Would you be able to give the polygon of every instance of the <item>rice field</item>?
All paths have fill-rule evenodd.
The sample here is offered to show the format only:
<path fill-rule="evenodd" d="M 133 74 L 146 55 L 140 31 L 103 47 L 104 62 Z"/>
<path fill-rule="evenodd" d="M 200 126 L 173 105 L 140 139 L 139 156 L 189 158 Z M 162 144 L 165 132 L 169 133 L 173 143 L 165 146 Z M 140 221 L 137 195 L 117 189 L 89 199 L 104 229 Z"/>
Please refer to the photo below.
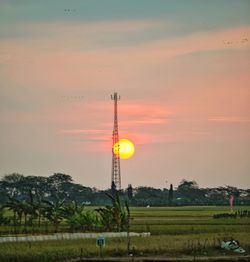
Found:
<path fill-rule="evenodd" d="M 250 250 L 250 218 L 239 218 L 213 219 L 213 215 L 223 213 L 229 212 L 228 207 L 206 206 L 199 207 L 194 206 L 190 207 L 169 207 L 131 208 L 131 232 L 151 232 L 151 237 L 132 237 L 130 247 L 130 258 L 136 259 L 157 258 L 170 258 L 174 259 L 179 258 L 187 261 L 196 258 L 217 258 L 219 257 L 233 259 L 239 257 L 249 259 L 248 255 Z M 96 246 L 95 239 L 83 239 L 79 240 L 62 240 L 38 242 L 4 243 L 0 244 L 0 261 L 65 261 L 66 259 L 99 257 L 99 248 Z M 127 253 L 127 238 L 107 238 L 105 247 L 103 247 L 102 254 L 103 258 L 114 258 L 118 260 L 122 257 L 126 257 Z M 219 245 L 222 240 L 230 240 L 231 238 L 239 240 L 240 244 L 246 251 L 246 255 L 239 255 L 228 251 L 220 250 Z M 250 210 L 250 207 L 235 207 L 235 210 L 242 209 Z"/>
<path fill-rule="evenodd" d="M 225 213 L 229 211 L 228 207 L 210 207 L 173 207 L 159 208 L 155 207 L 149 208 L 132 208 L 132 223 L 131 230 L 136 232 L 141 231 L 150 231 L 154 235 L 167 235 L 190 234 L 218 233 L 222 234 L 225 233 L 250 232 L 250 219 L 243 218 L 231 219 L 213 219 L 213 214 Z"/>

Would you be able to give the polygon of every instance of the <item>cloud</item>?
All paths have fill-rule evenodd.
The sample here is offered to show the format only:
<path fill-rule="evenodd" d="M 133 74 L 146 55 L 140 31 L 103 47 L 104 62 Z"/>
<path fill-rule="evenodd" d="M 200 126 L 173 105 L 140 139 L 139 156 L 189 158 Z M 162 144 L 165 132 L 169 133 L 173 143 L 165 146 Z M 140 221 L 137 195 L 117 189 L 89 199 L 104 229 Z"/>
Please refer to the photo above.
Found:
<path fill-rule="evenodd" d="M 147 61 L 156 62 L 163 61 L 164 59 L 176 57 L 191 54 L 210 51 L 217 50 L 247 49 L 249 49 L 250 45 L 250 41 L 244 42 L 243 44 L 242 39 L 246 38 L 250 38 L 250 26 L 244 26 L 246 27 L 231 28 L 220 31 L 203 32 L 193 33 L 189 35 L 185 36 L 174 37 L 169 39 L 163 39 L 156 41 L 148 42 L 141 45 L 139 49 L 135 48 L 131 48 L 131 52 L 138 60 L 143 61 L 143 59 L 147 59 Z M 224 43 L 228 38 L 232 44 L 228 45 Z"/>
<path fill-rule="evenodd" d="M 68 129 L 60 131 L 65 134 L 71 134 L 75 135 L 82 134 L 92 134 L 90 135 L 97 134 L 101 134 L 109 132 L 109 130 L 105 130 L 93 129 Z"/>
<path fill-rule="evenodd" d="M 174 110 L 172 108 L 159 104 L 153 104 L 155 103 L 145 101 L 144 103 L 143 103 L 139 101 L 135 101 L 128 103 L 127 102 L 119 104 L 119 112 L 121 112 L 121 114 L 137 116 L 145 116 L 156 117 L 169 115 L 173 114 Z"/>
<path fill-rule="evenodd" d="M 153 79 L 148 76 L 154 75 L 154 81 L 156 81 L 157 72 L 153 71 L 157 67 L 157 71 L 165 69 L 167 63 L 173 63 L 176 58 L 203 52 L 223 50 L 242 50 L 249 53 L 249 42 L 230 45 L 226 45 L 222 42 L 230 38 L 230 41 L 239 41 L 243 38 L 249 38 L 250 27 L 246 27 L 233 28 L 221 31 L 206 32 L 194 33 L 187 36 L 182 36 L 152 41 L 145 40 L 136 45 L 132 44 L 121 47 L 113 45 L 113 41 L 107 42 L 103 45 L 101 41 L 91 37 L 82 37 L 79 28 L 72 26 L 69 32 L 75 35 L 73 37 L 60 33 L 60 25 L 58 33 L 51 37 L 49 36 L 38 39 L 35 36 L 31 39 L 25 39 L 20 40 L 10 39 L 0 41 L 0 60 L 2 65 L 1 74 L 4 79 L 14 83 L 15 86 L 22 84 L 24 86 L 36 87 L 36 90 L 54 90 L 58 92 L 62 90 L 79 90 L 83 88 L 96 93 L 96 90 L 105 89 L 111 90 L 117 86 L 117 83 L 122 86 L 130 85 L 133 78 L 133 85 L 143 85 L 143 79 Z M 49 23 L 45 25 L 40 29 L 35 26 L 33 30 L 41 33 L 50 27 Z M 138 29 L 142 27 L 143 22 L 139 21 Z M 129 22 L 124 22 L 124 27 L 127 28 Z M 145 27 L 150 22 L 146 21 Z M 56 27 L 56 23 L 50 26 Z M 157 85 L 165 85 L 162 82 Z M 144 85 L 149 86 L 146 82 Z M 112 43 L 110 47 L 108 43 Z M 97 45 L 93 44 L 94 41 Z"/>
<path fill-rule="evenodd" d="M 222 116 L 224 117 L 213 117 L 208 119 L 208 121 L 213 122 L 231 123 L 250 123 L 250 118 L 248 117 L 226 117 Z"/>
<path fill-rule="evenodd" d="M 102 56 L 108 51 L 111 59 L 118 54 L 127 61 L 127 53 L 129 53 L 138 59 L 152 59 L 153 62 L 167 58 L 199 52 L 213 50 L 220 50 L 241 49 L 249 48 L 250 44 L 250 26 L 244 26 L 214 31 L 208 31 L 191 33 L 187 35 L 170 36 L 162 33 L 154 37 L 147 38 L 143 35 L 155 34 L 155 29 L 164 28 L 165 30 L 169 27 L 174 29 L 177 25 L 165 20 L 153 19 L 137 19 L 133 20 L 92 22 L 45 22 L 25 24 L 19 24 L 4 30 L 16 30 L 18 33 L 18 39 L 5 37 L 1 39 L 2 45 L 2 50 L 7 45 L 10 51 L 12 44 L 18 44 L 19 47 L 28 49 L 35 48 L 43 52 L 59 52 L 71 49 L 71 52 L 82 52 L 91 54 L 93 51 Z M 8 61 L 12 61 L 12 56 L 5 52 L 1 52 L 1 57 Z M 144 34 L 138 37 L 138 33 Z M 120 43 L 127 43 L 122 45 Z"/>
<path fill-rule="evenodd" d="M 155 34 L 155 31 L 170 27 L 170 23 L 166 20 L 154 19 L 129 19 L 130 20 L 94 21 L 90 22 L 86 21 L 82 22 L 76 21 L 64 21 L 44 22 L 22 23 L 11 25 L 0 26 L 1 31 L 4 32 L 2 39 L 0 36 L 1 41 L 16 41 L 21 44 L 25 42 L 30 47 L 34 44 L 42 48 L 48 49 L 57 46 L 57 50 L 61 50 L 69 46 L 75 50 L 80 50 L 84 49 L 91 50 L 95 50 L 103 47 L 108 48 L 117 46 L 125 46 L 133 44 L 140 43 L 151 34 Z"/>
<path fill-rule="evenodd" d="M 160 118 L 162 119 L 152 118 L 145 118 L 143 119 L 133 120 L 121 121 L 120 120 L 119 125 L 122 126 L 126 128 L 133 126 L 137 126 L 150 125 L 156 125 L 167 124 L 169 121 L 166 119 Z"/>
<path fill-rule="evenodd" d="M 104 33 L 118 33 L 135 32 L 154 29 L 158 27 L 166 26 L 167 21 L 158 19 L 134 19 L 124 20 L 118 19 L 120 20 L 105 21 L 83 22 L 71 21 L 65 22 L 61 21 L 55 22 L 45 22 L 28 24 L 23 27 L 31 33 L 38 29 L 43 32 L 58 33 L 62 32 L 67 33 L 72 33 L 79 32 L 80 34 L 89 33 L 97 33 L 95 34 Z"/>
<path fill-rule="evenodd" d="M 196 137 L 208 139 L 208 128 L 197 116 L 210 122 L 249 122 L 245 119 L 219 118 L 209 116 L 219 114 L 241 114 L 245 107 L 246 87 L 247 80 L 246 57 L 249 51 L 249 42 L 239 43 L 242 38 L 249 38 L 250 27 L 246 26 L 218 31 L 200 32 L 182 36 L 163 37 L 157 40 L 143 38 L 136 45 L 132 42 L 124 46 L 115 45 L 112 41 L 103 44 L 102 39 L 98 38 L 98 33 L 115 35 L 120 26 L 124 36 L 131 36 L 130 32 L 151 31 L 161 26 L 166 22 L 147 20 L 135 22 L 133 29 L 130 21 L 124 21 L 120 23 L 112 22 L 100 24 L 48 23 L 31 25 L 30 32 L 37 32 L 41 37 L 32 36 L 21 39 L 5 39 L 0 41 L 1 79 L 3 83 L 1 92 L 5 93 L 4 101 L 15 101 L 16 97 L 20 103 L 19 109 L 14 112 L 10 102 L 4 103 L 3 118 L 5 122 L 50 125 L 56 126 L 56 130 L 64 130 L 60 134 L 65 137 L 75 139 L 89 145 L 83 150 L 95 147 L 99 149 L 110 147 L 113 121 L 112 116 L 113 110 L 111 101 L 108 101 L 110 91 L 118 88 L 122 95 L 127 95 L 119 105 L 119 126 L 121 130 L 121 135 L 130 136 L 138 143 L 145 144 L 169 141 L 192 140 Z M 56 96 L 79 94 L 84 94 L 83 104 L 55 103 L 52 98 Z M 210 51 L 223 51 L 220 60 L 205 60 L 201 60 L 202 64 L 196 64 L 197 60 L 193 60 L 193 54 L 202 53 L 206 54 Z M 189 118 L 199 119 L 194 124 L 197 130 L 189 123 L 183 123 Z M 25 105 L 32 109 L 28 112 L 21 112 Z M 242 51 L 240 57 L 237 52 L 224 52 L 224 50 L 230 51 L 237 50 Z M 158 102 L 148 102 L 153 100 L 151 95 L 158 98 Z M 41 106 L 34 110 L 38 100 Z M 228 45 L 223 42 L 228 41 L 235 43 Z M 228 63 L 233 61 L 236 69 Z M 95 100 L 108 98 L 105 102 Z M 90 33 L 92 37 L 85 37 Z M 230 99 L 237 96 L 237 100 Z M 233 73 L 228 75 L 230 69 Z"/>
<path fill-rule="evenodd" d="M 167 106 L 160 104 L 155 104 L 151 102 L 143 101 L 134 101 L 131 103 L 122 103 L 119 106 L 119 114 L 121 117 L 118 125 L 127 130 L 129 129 L 133 129 L 137 127 L 160 125 L 164 125 L 168 124 L 171 118 L 175 114 L 173 109 Z"/>
<path fill-rule="evenodd" d="M 150 129 L 155 128 L 157 134 L 157 129 L 155 125 L 164 125 L 168 124 L 168 117 L 174 115 L 173 110 L 171 110 L 166 106 L 144 102 L 134 101 L 129 103 L 124 103 L 119 106 L 119 122 L 120 138 L 125 138 L 130 139 L 137 144 L 150 144 L 157 141 L 157 135 L 152 134 L 152 131 L 145 129 L 147 127 Z M 77 128 L 61 129 L 60 133 L 68 137 L 77 137 L 77 141 L 90 145 L 84 148 L 92 150 L 94 148 L 101 151 L 110 148 L 112 140 L 113 122 L 112 111 L 112 103 L 95 102 L 86 106 L 84 111 L 92 111 L 93 116 L 98 124 L 99 128 Z M 86 126 L 91 126 L 90 120 L 88 117 L 83 125 Z M 111 115 L 108 119 L 103 118 L 103 115 Z M 100 108 L 101 110 L 103 114 L 100 114 Z M 83 126 L 80 122 L 77 124 Z M 75 113 L 71 112 L 74 116 Z"/>

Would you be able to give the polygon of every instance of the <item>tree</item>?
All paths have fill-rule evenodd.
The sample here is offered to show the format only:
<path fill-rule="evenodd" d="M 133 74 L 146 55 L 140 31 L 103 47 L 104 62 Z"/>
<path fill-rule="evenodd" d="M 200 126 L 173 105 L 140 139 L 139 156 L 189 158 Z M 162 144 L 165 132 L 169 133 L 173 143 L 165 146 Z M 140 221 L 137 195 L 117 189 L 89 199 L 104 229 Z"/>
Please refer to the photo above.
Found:
<path fill-rule="evenodd" d="M 65 215 L 64 202 L 65 202 L 64 200 L 60 201 L 54 201 L 56 202 L 44 200 L 43 201 L 45 205 L 45 210 L 44 214 L 47 219 L 54 225 L 54 231 L 57 232 L 58 232 L 58 227 Z"/>
<path fill-rule="evenodd" d="M 14 229 L 15 234 L 17 233 L 16 228 L 18 224 L 21 225 L 22 217 L 23 213 L 21 201 L 14 198 L 9 197 L 8 203 L 7 201 L 3 206 L 3 208 L 7 208 L 13 212 L 13 219 L 12 217 Z"/>
<path fill-rule="evenodd" d="M 131 219 L 130 213 L 130 209 L 128 203 L 128 201 L 125 201 L 125 205 L 127 213 L 126 218 L 126 222 L 127 238 L 127 255 L 131 254 L 130 253 L 130 245 L 131 241 L 130 236 L 130 217 Z"/>
<path fill-rule="evenodd" d="M 194 181 L 190 181 L 183 179 L 179 185 L 176 193 L 179 198 L 181 198 L 181 202 L 180 203 L 185 205 L 190 204 L 202 204 L 206 197 L 205 196 L 205 191 L 200 189 L 199 188 L 198 184 Z"/>
<path fill-rule="evenodd" d="M 111 188 L 111 193 L 114 197 L 115 196 L 117 192 L 115 183 L 116 182 L 112 181 Z"/>
<path fill-rule="evenodd" d="M 166 205 L 167 203 L 167 197 L 165 193 L 165 191 L 163 191 L 160 189 L 156 189 L 152 187 L 139 187 L 134 190 L 135 192 L 134 197 L 134 201 L 138 206 L 157 205 Z"/>
<path fill-rule="evenodd" d="M 16 173 L 11 173 L 13 174 L 6 175 L 3 177 L 2 182 L 2 187 L 6 190 L 4 190 L 6 195 L 11 198 L 18 198 L 21 194 L 22 185 L 23 185 L 24 176 L 20 174 Z"/>
<path fill-rule="evenodd" d="M 114 196 L 107 194 L 107 196 L 111 199 L 112 203 L 112 205 L 111 206 L 107 206 L 104 208 L 95 209 L 100 214 L 101 218 L 101 222 L 104 228 L 105 229 L 110 230 L 114 230 L 118 232 L 122 231 L 126 229 L 127 229 L 128 217 L 130 214 L 129 208 L 127 203 L 125 204 L 125 208 L 124 206 L 121 202 L 118 193 Z"/>
<path fill-rule="evenodd" d="M 67 219 L 67 223 L 69 224 L 71 229 L 91 230 L 97 226 L 98 226 L 99 222 L 98 218 L 96 214 L 94 214 L 92 210 L 89 210 L 85 211 L 84 209 L 84 205 L 82 204 L 80 205 L 76 203 L 78 202 L 72 201 L 69 205 L 65 206 L 64 212 L 65 214 L 65 218 Z"/>
<path fill-rule="evenodd" d="M 40 198 L 37 202 L 33 203 L 33 209 L 38 219 L 37 222 L 39 229 L 41 225 L 41 220 L 43 216 L 46 212 L 46 207 L 44 203 L 43 203 L 41 199 Z"/>
<path fill-rule="evenodd" d="M 68 188 L 69 188 L 73 181 L 71 176 L 69 175 L 64 174 L 60 173 L 54 173 L 53 175 L 48 178 L 48 183 L 50 187 L 52 199 L 65 199 L 69 198 Z"/>
<path fill-rule="evenodd" d="M 68 184 L 67 190 L 68 194 L 69 195 L 68 200 L 80 203 L 87 202 L 92 202 L 93 200 L 93 191 L 90 187 L 86 187 L 79 184 L 70 183 L 72 184 Z"/>
<path fill-rule="evenodd" d="M 170 184 L 169 195 L 168 200 L 168 204 L 171 206 L 173 203 L 173 186 L 174 185 Z"/>
<path fill-rule="evenodd" d="M 4 215 L 4 208 L 2 207 L 0 207 L 0 226 L 3 225 L 9 225 L 10 221 L 9 218 Z"/>
<path fill-rule="evenodd" d="M 133 189 L 131 184 L 129 184 L 128 187 L 127 192 L 129 201 L 130 200 L 132 200 L 133 196 Z"/>
<path fill-rule="evenodd" d="M 47 177 L 35 176 L 26 176 L 28 177 L 24 177 L 22 192 L 23 195 L 25 195 L 25 199 L 28 199 L 31 204 L 35 199 L 38 202 L 45 198 L 46 195 L 49 195 L 50 191 L 48 180 L 48 178 Z"/>

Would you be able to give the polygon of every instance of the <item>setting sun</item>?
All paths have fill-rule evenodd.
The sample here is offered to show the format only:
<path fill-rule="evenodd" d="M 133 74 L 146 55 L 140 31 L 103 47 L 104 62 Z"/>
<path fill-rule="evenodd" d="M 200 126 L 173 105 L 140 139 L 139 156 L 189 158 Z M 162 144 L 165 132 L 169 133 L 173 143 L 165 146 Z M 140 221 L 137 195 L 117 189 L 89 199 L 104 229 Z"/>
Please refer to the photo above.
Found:
<path fill-rule="evenodd" d="M 129 140 L 125 139 L 121 139 L 116 143 L 114 144 L 113 151 L 115 155 L 117 155 L 119 151 L 119 154 L 120 158 L 125 159 L 130 158 L 134 153 L 135 149 L 134 144 Z"/>

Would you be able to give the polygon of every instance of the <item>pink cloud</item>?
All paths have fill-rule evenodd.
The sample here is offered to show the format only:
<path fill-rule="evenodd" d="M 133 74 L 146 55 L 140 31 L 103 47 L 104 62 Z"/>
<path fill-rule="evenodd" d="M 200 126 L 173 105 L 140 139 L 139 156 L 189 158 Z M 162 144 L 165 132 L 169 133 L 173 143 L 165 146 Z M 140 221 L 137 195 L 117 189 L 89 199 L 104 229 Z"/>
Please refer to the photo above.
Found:
<path fill-rule="evenodd" d="M 227 117 L 221 116 L 223 117 L 213 117 L 208 119 L 208 121 L 215 122 L 232 123 L 250 123 L 250 118 L 248 117 L 230 117 L 232 116 Z"/>
<path fill-rule="evenodd" d="M 76 133 L 76 135 L 81 134 L 101 134 L 110 132 L 110 130 L 89 129 L 68 129 L 60 131 L 65 134 L 71 134 L 75 135 Z"/>
<path fill-rule="evenodd" d="M 153 117 L 170 115 L 174 113 L 174 111 L 172 108 L 159 104 L 155 104 L 151 102 L 147 102 L 142 103 L 139 101 L 135 101 L 128 103 L 129 102 L 121 103 L 120 102 L 119 108 L 119 112 L 120 110 L 121 114 L 129 115 L 144 116 L 149 116 Z"/>
<path fill-rule="evenodd" d="M 28 24 L 24 24 L 18 25 L 23 28 L 23 30 L 33 33 L 37 30 L 45 34 L 71 34 L 75 36 L 75 32 L 81 32 L 81 35 L 87 34 L 116 33 L 125 33 L 142 31 L 147 30 L 152 30 L 156 28 L 160 28 L 164 27 L 166 30 L 166 26 L 171 24 L 168 21 L 159 19 L 130 19 L 128 20 L 99 21 L 81 23 L 83 22 L 70 21 L 64 22 L 60 21 L 56 22 L 47 22 Z"/>
<path fill-rule="evenodd" d="M 156 125 L 167 124 L 169 121 L 166 119 L 162 119 L 147 118 L 143 119 L 133 120 L 121 121 L 120 120 L 119 125 L 125 128 L 127 128 L 133 126 L 151 125 Z"/>
<path fill-rule="evenodd" d="M 6 64 L 8 60 L 16 63 L 21 61 L 32 62 L 30 57 L 36 53 L 36 60 L 42 59 L 46 53 L 53 57 L 59 55 L 59 59 L 66 56 L 69 63 L 73 60 L 75 62 L 87 62 L 88 67 L 83 69 L 91 68 L 98 64 L 105 67 L 107 72 L 111 65 L 114 70 L 114 63 L 118 63 L 123 62 L 123 67 L 131 66 L 133 67 L 146 62 L 155 63 L 165 61 L 165 59 L 187 54 L 210 50 L 231 49 L 246 49 L 250 47 L 250 41 L 242 42 L 242 39 L 249 37 L 250 31 L 250 27 L 246 26 L 245 27 L 231 28 L 219 31 L 203 32 L 194 33 L 190 35 L 158 40 L 142 43 L 135 46 L 117 47 L 101 47 L 93 45 L 93 38 L 87 39 L 78 34 L 81 32 L 91 32 L 98 35 L 101 30 L 119 31 L 124 30 L 140 30 L 149 28 L 152 26 L 163 26 L 165 21 L 139 20 L 137 21 L 109 22 L 89 24 L 60 23 L 58 22 L 49 24 L 49 23 L 34 24 L 30 26 L 31 33 L 38 31 L 45 35 L 42 39 L 29 41 L 25 40 L 2 40 L 0 44 L 2 50 L 0 56 Z M 48 30 L 54 32 L 52 36 L 46 37 Z M 126 63 L 133 58 L 133 64 Z M 233 44 L 227 45 L 228 40 Z M 69 34 L 75 37 L 67 36 Z M 62 34 L 58 33 L 62 30 Z M 41 53 L 37 53 L 38 49 Z M 68 46 L 71 47 L 70 51 Z"/>
<path fill-rule="evenodd" d="M 67 94 L 73 90 L 80 90 L 84 87 L 95 92 L 101 89 L 107 89 L 111 90 L 116 88 L 118 83 L 122 83 L 121 86 L 131 85 L 131 80 L 133 79 L 133 85 L 139 84 L 135 81 L 139 81 L 141 85 L 141 79 L 147 79 L 147 75 L 150 75 L 155 66 L 164 68 L 166 63 L 175 58 L 183 55 L 212 50 L 225 50 L 234 49 L 249 50 L 249 42 L 242 44 L 226 45 L 222 42 L 226 39 L 234 41 L 248 35 L 250 31 L 250 27 L 242 27 L 213 32 L 196 33 L 191 35 L 149 42 L 131 46 L 112 48 L 94 46 L 90 43 L 91 48 L 87 47 L 81 40 L 88 41 L 87 38 L 81 38 L 77 33 L 78 29 L 72 26 L 71 31 L 76 34 L 75 38 L 68 38 L 64 35 L 59 34 L 54 38 L 44 38 L 40 41 L 36 40 L 4 40 L 0 42 L 0 57 L 2 57 L 2 64 L 12 65 L 4 68 L 4 72 L 5 78 L 16 84 L 23 83 L 27 86 L 36 86 L 40 93 L 45 93 L 47 89 L 58 93 L 62 90 Z M 141 109 L 138 107 L 133 110 L 140 112 Z M 47 24 L 44 28 L 50 28 Z M 63 35 L 64 40 L 60 39 Z M 159 85 L 163 85 L 162 81 Z"/>
<path fill-rule="evenodd" d="M 152 61 L 159 60 L 169 57 L 169 58 L 177 56 L 200 52 L 205 51 L 211 50 L 234 49 L 245 49 L 250 47 L 250 42 L 248 41 L 243 43 L 241 40 L 247 36 L 248 38 L 250 34 L 250 26 L 242 27 L 232 28 L 220 31 L 203 32 L 195 33 L 187 36 L 175 38 L 168 40 L 162 40 L 151 43 L 148 43 L 144 45 L 141 50 L 148 51 L 152 50 L 154 52 L 146 52 L 151 59 L 152 57 Z M 224 42 L 230 39 L 231 44 L 229 45 Z"/>
<path fill-rule="evenodd" d="M 64 129 L 60 131 L 63 135 L 77 137 L 79 141 L 86 142 L 91 145 L 90 149 L 94 148 L 101 151 L 110 148 L 112 141 L 112 134 L 113 122 L 107 123 L 101 121 L 100 126 L 105 125 L 103 126 L 109 125 L 111 129 Z M 158 141 L 157 135 L 151 133 L 145 130 L 140 132 L 139 130 L 135 131 L 135 127 L 137 126 L 141 128 L 145 125 L 165 124 L 166 122 L 161 119 L 135 120 L 131 119 L 126 121 L 119 121 L 120 138 L 125 138 L 129 139 L 133 141 L 137 144 L 150 144 Z"/>
<path fill-rule="evenodd" d="M 224 117 L 211 117 L 211 115 L 241 115 L 246 109 L 246 103 L 249 92 L 247 85 L 250 75 L 246 72 L 249 65 L 242 56 L 230 60 L 225 56 L 221 56 L 219 61 L 207 60 L 201 65 L 197 66 L 189 59 L 178 59 L 182 56 L 212 50 L 240 50 L 249 51 L 249 43 L 240 43 L 241 38 L 249 35 L 250 27 L 233 28 L 221 31 L 196 33 L 192 35 L 159 40 L 126 47 L 113 47 L 94 45 L 86 39 L 78 35 L 80 27 L 68 24 L 64 32 L 76 38 L 68 38 L 59 34 L 46 38 L 46 31 L 43 32 L 43 39 L 11 40 L 0 42 L 0 56 L 4 65 L 3 72 L 5 81 L 15 88 L 12 93 L 24 104 L 35 102 L 34 98 L 45 103 L 37 110 L 22 112 L 3 112 L 1 121 L 8 121 L 18 123 L 44 123 L 56 126 L 55 130 L 64 130 L 62 135 L 69 136 L 79 136 L 86 145 L 89 138 L 90 150 L 95 143 L 97 150 L 103 147 L 99 144 L 105 142 L 103 146 L 109 148 L 113 122 L 113 113 L 112 102 L 108 100 L 110 91 L 119 88 L 122 94 L 133 94 L 133 102 L 127 103 L 132 97 L 125 97 L 119 104 L 119 125 L 123 134 L 134 139 L 136 143 L 145 144 L 166 141 L 191 140 L 197 137 L 207 139 L 210 135 L 208 126 L 202 121 L 227 123 L 232 122 L 245 122 L 249 120 Z M 125 21 L 123 25 L 115 24 L 102 25 L 84 25 L 84 31 L 93 33 L 108 30 L 112 33 L 122 26 L 124 32 L 128 32 L 131 25 Z M 84 94 L 84 100 L 82 104 L 67 104 L 53 101 L 53 98 L 79 92 Z M 140 21 L 137 25 L 135 30 L 145 30 L 152 26 L 162 26 L 151 21 L 144 22 Z M 38 28 L 35 26 L 29 30 L 46 30 L 50 26 L 41 24 Z M 63 24 L 53 24 L 52 32 L 58 28 L 63 31 Z M 150 102 L 152 95 L 159 97 L 159 101 L 154 103 Z M 214 68 L 220 70 L 218 75 L 208 72 Z M 232 61 L 237 64 L 237 70 L 228 63 Z M 228 45 L 223 42 L 228 39 L 235 44 Z M 101 99 L 108 98 L 106 102 L 96 101 L 97 97 Z M 187 119 L 195 119 L 195 123 L 187 123 Z M 189 68 L 193 68 L 194 74 L 190 73 Z M 223 75 L 221 68 L 226 68 Z M 141 87 L 145 92 L 140 94 Z M 233 73 L 228 74 L 230 68 Z M 142 100 L 137 99 L 142 95 Z"/>

